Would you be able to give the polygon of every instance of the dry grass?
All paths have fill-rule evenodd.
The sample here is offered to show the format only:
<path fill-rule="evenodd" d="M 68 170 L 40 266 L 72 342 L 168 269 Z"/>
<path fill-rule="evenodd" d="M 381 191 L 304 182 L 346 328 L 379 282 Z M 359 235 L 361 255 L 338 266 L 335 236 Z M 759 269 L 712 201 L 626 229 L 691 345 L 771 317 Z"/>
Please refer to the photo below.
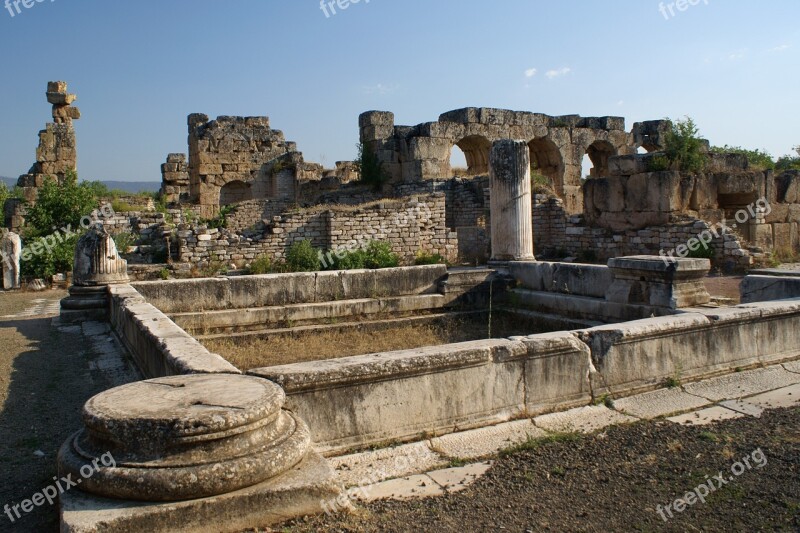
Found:
<path fill-rule="evenodd" d="M 224 355 L 233 365 L 242 370 L 310 361 L 339 358 L 370 353 L 411 349 L 428 346 L 476 340 L 477 329 L 472 321 L 453 320 L 443 324 L 398 325 L 376 331 L 371 328 L 336 329 L 315 333 L 307 333 L 295 336 L 283 335 L 249 337 L 235 342 L 229 338 L 206 340 L 202 342 L 210 351 Z"/>

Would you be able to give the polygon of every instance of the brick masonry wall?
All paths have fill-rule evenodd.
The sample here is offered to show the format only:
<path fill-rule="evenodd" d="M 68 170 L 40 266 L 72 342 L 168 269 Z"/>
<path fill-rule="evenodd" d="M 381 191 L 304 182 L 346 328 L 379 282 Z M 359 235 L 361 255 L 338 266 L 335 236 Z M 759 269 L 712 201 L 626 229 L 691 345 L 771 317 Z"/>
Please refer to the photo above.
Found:
<path fill-rule="evenodd" d="M 409 263 L 420 249 L 430 253 L 438 253 L 452 260 L 456 260 L 457 248 L 456 234 L 448 231 L 445 222 L 445 195 L 434 194 L 423 198 L 409 198 L 350 208 L 343 206 L 323 206 L 310 210 L 300 210 L 273 217 L 258 236 L 250 237 L 229 229 L 220 230 L 183 225 L 178 228 L 179 257 L 181 262 L 201 263 L 214 260 L 244 264 L 264 255 L 276 260 L 284 259 L 287 249 L 295 242 L 308 238 L 317 250 L 324 251 L 342 246 L 352 248 L 373 240 L 384 240 L 392 243 L 392 250 Z"/>

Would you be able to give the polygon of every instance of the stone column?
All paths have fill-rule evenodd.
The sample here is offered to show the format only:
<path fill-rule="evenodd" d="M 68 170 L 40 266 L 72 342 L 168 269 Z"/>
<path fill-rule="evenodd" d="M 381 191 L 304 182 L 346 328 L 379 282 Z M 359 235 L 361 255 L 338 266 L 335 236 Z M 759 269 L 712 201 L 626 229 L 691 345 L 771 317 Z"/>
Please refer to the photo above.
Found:
<path fill-rule="evenodd" d="M 492 261 L 511 261 L 534 260 L 533 247 L 531 179 L 529 147 L 525 141 L 501 140 L 493 144 L 490 155 L 490 171 L 491 193 L 490 197 Z"/>
<path fill-rule="evenodd" d="M 112 237 L 104 228 L 102 223 L 98 223 L 78 240 L 74 256 L 73 283 L 69 290 L 70 296 L 61 301 L 61 319 L 68 321 L 78 321 L 90 319 L 105 320 L 107 313 L 107 285 L 125 283 L 129 281 L 127 273 L 127 261 L 120 258 Z"/>
<path fill-rule="evenodd" d="M 19 235 L 13 232 L 4 232 L 0 241 L 0 270 L 3 274 L 2 281 L 2 288 L 6 290 L 20 289 L 20 260 L 22 249 L 22 244 Z"/>

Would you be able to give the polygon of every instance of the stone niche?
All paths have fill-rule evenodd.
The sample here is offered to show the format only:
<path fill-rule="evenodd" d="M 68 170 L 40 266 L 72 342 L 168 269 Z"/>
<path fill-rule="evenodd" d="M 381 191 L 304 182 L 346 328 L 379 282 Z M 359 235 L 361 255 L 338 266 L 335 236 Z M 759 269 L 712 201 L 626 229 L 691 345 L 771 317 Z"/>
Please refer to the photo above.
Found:
<path fill-rule="evenodd" d="M 271 525 L 297 516 L 322 512 L 325 502 L 335 500 L 342 491 L 329 464 L 311 448 L 309 428 L 297 415 L 283 409 L 286 394 L 278 385 L 261 378 L 231 374 L 200 374 L 159 378 L 127 385 L 101 393 L 88 401 L 83 410 L 84 428 L 65 441 L 58 455 L 59 474 L 81 480 L 80 488 L 61 495 L 62 531 L 199 531 L 230 532 Z"/>

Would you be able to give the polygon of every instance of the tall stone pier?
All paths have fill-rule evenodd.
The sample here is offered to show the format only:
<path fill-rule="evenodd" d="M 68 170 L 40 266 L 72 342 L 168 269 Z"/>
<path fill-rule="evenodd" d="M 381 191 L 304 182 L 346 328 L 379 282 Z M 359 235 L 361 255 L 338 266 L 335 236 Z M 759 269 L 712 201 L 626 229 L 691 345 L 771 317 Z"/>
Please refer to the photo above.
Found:
<path fill-rule="evenodd" d="M 532 197 L 529 147 L 525 141 L 499 140 L 494 143 L 491 150 L 489 163 L 491 195 L 490 203 L 491 213 L 491 235 L 492 261 L 502 262 L 507 261 L 533 260 Z"/>

